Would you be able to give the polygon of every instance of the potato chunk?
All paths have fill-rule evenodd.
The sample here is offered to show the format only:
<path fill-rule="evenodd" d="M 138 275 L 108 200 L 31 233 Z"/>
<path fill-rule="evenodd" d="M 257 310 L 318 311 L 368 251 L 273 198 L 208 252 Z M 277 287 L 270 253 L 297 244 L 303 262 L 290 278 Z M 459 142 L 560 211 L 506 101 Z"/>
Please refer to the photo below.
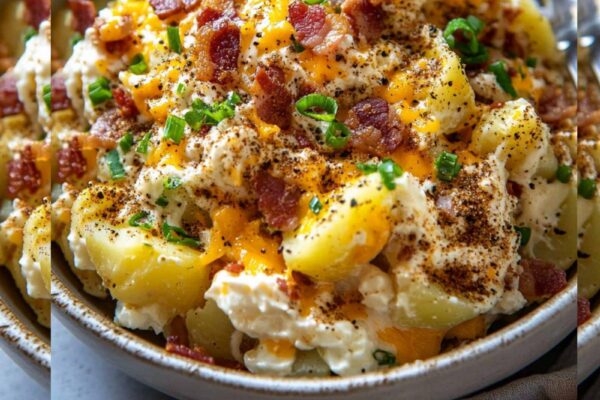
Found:
<path fill-rule="evenodd" d="M 185 321 L 188 332 L 191 347 L 199 346 L 208 351 L 210 355 L 219 359 L 234 360 L 231 351 L 231 337 L 234 331 L 234 328 L 226 314 L 218 307 L 214 301 L 208 300 L 203 308 L 199 308 L 191 310 L 187 313 Z"/>
<path fill-rule="evenodd" d="M 380 175 L 376 173 L 360 178 L 342 189 L 328 195 L 326 199 L 320 199 L 324 207 L 318 214 L 310 211 L 304 216 L 298 229 L 285 235 L 282 243 L 284 258 L 289 269 L 301 272 L 318 280 L 333 281 L 343 278 L 352 272 L 357 266 L 373 259 L 381 250 L 389 237 L 390 227 L 390 213 L 393 202 L 392 192 L 383 185 Z"/>

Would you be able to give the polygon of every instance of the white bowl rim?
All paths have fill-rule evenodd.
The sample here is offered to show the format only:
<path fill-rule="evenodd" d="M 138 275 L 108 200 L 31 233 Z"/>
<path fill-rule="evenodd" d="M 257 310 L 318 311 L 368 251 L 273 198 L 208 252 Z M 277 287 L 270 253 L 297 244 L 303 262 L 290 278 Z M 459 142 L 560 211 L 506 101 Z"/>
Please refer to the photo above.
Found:
<path fill-rule="evenodd" d="M 433 369 L 437 370 L 449 368 L 456 364 L 481 358 L 502 346 L 507 346 L 532 332 L 540 325 L 576 301 L 577 293 L 577 279 L 575 275 L 566 288 L 516 321 L 485 337 L 460 348 L 455 349 L 432 358 L 381 371 L 346 377 L 304 378 L 277 377 L 251 374 L 246 372 L 205 364 L 167 352 L 158 346 L 149 343 L 88 307 L 57 278 L 53 276 L 52 295 L 53 302 L 61 312 L 76 323 L 99 338 L 137 358 L 160 367 L 226 386 L 267 394 L 290 395 L 294 394 L 311 395 L 341 393 L 397 383 L 428 373 Z"/>
<path fill-rule="evenodd" d="M 580 326 L 578 327 L 577 334 L 578 368 L 578 383 L 582 382 L 598 368 L 600 367 L 600 353 L 597 349 L 600 345 L 600 306 L 595 310 L 590 319 Z"/>

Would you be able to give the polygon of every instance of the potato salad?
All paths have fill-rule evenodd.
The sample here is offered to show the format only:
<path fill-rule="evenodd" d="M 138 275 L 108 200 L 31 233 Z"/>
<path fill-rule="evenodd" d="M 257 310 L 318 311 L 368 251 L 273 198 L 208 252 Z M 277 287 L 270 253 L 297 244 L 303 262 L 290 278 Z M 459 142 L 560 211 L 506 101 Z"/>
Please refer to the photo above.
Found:
<path fill-rule="evenodd" d="M 88 294 L 115 300 L 115 323 L 127 328 L 162 334 L 167 351 L 197 361 L 256 373 L 284 376 L 354 375 L 421 360 L 485 336 L 494 323 L 561 292 L 567 285 L 567 272 L 577 260 L 578 232 L 596 229 L 598 212 L 590 212 L 590 223 L 577 225 L 577 204 L 597 205 L 598 142 L 583 142 L 589 168 L 577 167 L 577 92 L 564 72 L 550 24 L 531 0 L 114 0 L 98 12 L 91 0 L 72 1 L 63 21 L 68 27 L 73 54 L 53 73 L 50 109 L 23 107 L 49 118 L 52 155 L 52 237 Z M 580 253 L 598 252 L 580 239 Z M 21 265 L 35 265 L 31 255 L 23 255 Z"/>

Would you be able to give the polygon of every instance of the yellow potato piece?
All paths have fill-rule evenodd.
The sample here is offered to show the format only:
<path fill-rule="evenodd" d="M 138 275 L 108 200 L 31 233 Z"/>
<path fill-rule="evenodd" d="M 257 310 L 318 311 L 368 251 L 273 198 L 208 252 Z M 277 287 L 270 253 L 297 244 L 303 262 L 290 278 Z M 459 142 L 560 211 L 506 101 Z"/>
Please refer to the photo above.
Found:
<path fill-rule="evenodd" d="M 34 210 L 26 222 L 24 227 L 23 242 L 23 253 L 29 256 L 30 259 L 39 263 L 44 286 L 49 293 L 50 291 L 50 240 L 51 236 L 50 213 L 50 205 L 46 203 L 34 209 Z"/>
<path fill-rule="evenodd" d="M 210 355 L 219 359 L 234 360 L 231 351 L 231 337 L 234 331 L 234 328 L 226 314 L 211 300 L 207 300 L 203 308 L 197 308 L 188 312 L 185 320 L 191 347 L 199 346 L 208 351 Z"/>
<path fill-rule="evenodd" d="M 534 172 L 540 159 L 546 154 L 548 145 L 548 130 L 543 123 L 531 105 L 524 98 L 507 102 L 501 107 L 491 110 L 484 115 L 473 132 L 471 147 L 473 151 L 482 156 L 498 151 L 501 158 L 506 161 L 507 170 L 513 170 L 531 162 L 535 163 L 533 170 Z"/>
<path fill-rule="evenodd" d="M 303 218 L 300 226 L 296 231 L 285 234 L 282 242 L 284 258 L 288 269 L 301 272 L 318 280 L 333 281 L 344 278 L 358 266 L 372 260 L 383 248 L 389 236 L 390 230 L 390 213 L 393 202 L 392 192 L 383 185 L 380 175 L 376 173 L 360 178 L 344 188 L 321 199 L 324 207 L 317 216 L 310 210 Z"/>
<path fill-rule="evenodd" d="M 594 210 L 590 219 L 584 231 L 584 234 L 579 248 L 581 255 L 578 260 L 578 272 L 579 294 L 587 298 L 591 298 L 600 291 L 600 247 L 598 244 L 598 239 L 600 236 L 600 199 L 595 199 Z"/>
<path fill-rule="evenodd" d="M 536 56 L 552 60 L 556 60 L 559 55 L 556 46 L 556 40 L 550 22 L 540 13 L 538 5 L 532 0 L 517 0 L 516 4 L 520 11 L 516 18 L 512 23 L 509 29 L 513 31 L 525 34 L 529 40 L 529 51 L 531 56 Z M 509 1 L 514 4 L 514 0 Z"/>

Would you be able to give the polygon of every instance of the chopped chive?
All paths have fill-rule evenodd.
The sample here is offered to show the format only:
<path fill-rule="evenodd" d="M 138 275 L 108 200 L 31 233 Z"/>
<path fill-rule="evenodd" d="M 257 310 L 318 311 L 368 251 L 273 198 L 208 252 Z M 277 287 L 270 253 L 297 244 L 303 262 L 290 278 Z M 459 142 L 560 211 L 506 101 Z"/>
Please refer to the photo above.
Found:
<path fill-rule="evenodd" d="M 292 35 L 291 38 L 291 42 L 292 42 L 291 46 L 293 51 L 297 53 L 302 53 L 305 49 L 296 39 L 294 35 Z"/>
<path fill-rule="evenodd" d="M 174 143 L 179 144 L 185 135 L 185 129 L 186 121 L 183 119 L 173 115 L 169 115 L 167 118 L 165 127 L 164 129 L 163 138 L 172 140 Z"/>
<path fill-rule="evenodd" d="M 234 106 L 239 105 L 242 101 L 242 100 L 239 94 L 235 92 L 231 91 L 233 92 L 229 92 L 226 99 L 226 102 L 233 107 Z"/>
<path fill-rule="evenodd" d="M 133 215 L 129 220 L 128 224 L 133 227 L 139 227 L 146 230 L 151 230 L 155 221 L 153 216 L 149 212 L 143 211 Z M 145 222 L 141 221 L 145 220 Z"/>
<path fill-rule="evenodd" d="M 51 84 L 48 84 L 43 86 L 43 98 L 48 111 L 51 111 L 51 97 L 52 99 L 51 90 Z"/>
<path fill-rule="evenodd" d="M 335 149 L 340 149 L 344 148 L 347 144 L 351 135 L 351 132 L 344 124 L 337 121 L 334 121 L 330 123 L 326 132 L 325 139 L 326 144 Z"/>
<path fill-rule="evenodd" d="M 443 37 L 451 48 L 460 51 L 462 61 L 466 64 L 482 64 L 490 57 L 486 47 L 478 40 L 478 35 L 482 32 L 485 25 L 481 20 L 474 16 L 470 16 L 466 18 L 458 18 L 450 20 L 443 33 Z"/>
<path fill-rule="evenodd" d="M 458 163 L 458 156 L 452 153 L 447 152 L 443 151 L 438 157 L 435 162 L 435 166 L 437 171 L 437 175 L 438 179 L 444 181 L 449 182 L 457 176 L 460 171 L 462 167 L 460 163 Z"/>
<path fill-rule="evenodd" d="M 303 0 L 303 2 L 309 5 L 314 5 L 321 4 L 327 1 L 328 0 Z"/>
<path fill-rule="evenodd" d="M 165 222 L 162 227 L 162 231 L 165 238 L 168 242 L 185 245 L 191 247 L 195 248 L 200 247 L 200 242 L 198 239 L 191 236 L 186 233 L 185 230 L 179 227 L 170 225 Z"/>
<path fill-rule="evenodd" d="M 167 197 L 163 194 L 156 200 L 155 204 L 161 207 L 165 207 L 167 206 L 169 202 Z"/>
<path fill-rule="evenodd" d="M 185 113 L 184 118 L 186 122 L 191 128 L 191 129 L 196 131 L 201 129 L 204 124 L 205 116 L 205 115 L 201 113 L 194 110 L 192 110 Z"/>
<path fill-rule="evenodd" d="M 315 196 L 310 200 L 309 204 L 309 208 L 314 214 L 318 215 L 322 209 L 324 207 L 317 196 Z"/>
<path fill-rule="evenodd" d="M 180 178 L 176 176 L 169 176 L 163 183 L 163 187 L 168 190 L 173 190 L 181 186 L 182 185 L 181 178 Z"/>
<path fill-rule="evenodd" d="M 517 225 L 514 229 L 519 233 L 520 237 L 520 246 L 526 246 L 529 241 L 531 237 L 531 228 L 525 226 L 521 227 L 517 227 Z"/>
<path fill-rule="evenodd" d="M 139 54 L 135 55 L 129 67 L 129 70 L 133 73 L 137 75 L 143 74 L 147 72 L 148 70 L 148 66 L 145 61 L 143 54 Z"/>
<path fill-rule="evenodd" d="M 396 164 L 392 159 L 386 159 L 380 163 L 378 167 L 379 172 L 383 181 L 384 185 L 387 189 L 392 190 L 396 188 L 395 179 L 401 176 L 404 172 L 401 167 Z"/>
<path fill-rule="evenodd" d="M 528 57 L 526 60 L 526 66 L 532 68 L 536 68 L 538 61 L 536 58 L 532 57 Z"/>
<path fill-rule="evenodd" d="M 567 183 L 570 181 L 572 173 L 572 169 L 570 166 L 566 165 L 559 165 L 556 172 L 556 177 L 559 181 L 563 183 Z"/>
<path fill-rule="evenodd" d="M 75 33 L 70 39 L 70 45 L 72 49 L 75 45 L 83 40 L 83 36 L 79 33 Z"/>
<path fill-rule="evenodd" d="M 125 171 L 120 159 L 119 152 L 115 149 L 114 149 L 107 153 L 106 158 L 107 163 L 113 180 L 117 180 L 121 179 L 125 177 Z"/>
<path fill-rule="evenodd" d="M 395 355 L 389 352 L 379 349 L 378 349 L 373 352 L 373 356 L 374 358 L 380 366 L 388 366 L 395 365 L 396 363 L 396 359 Z"/>
<path fill-rule="evenodd" d="M 179 83 L 176 89 L 176 93 L 180 96 L 184 94 L 186 91 L 186 85 L 183 83 Z"/>
<path fill-rule="evenodd" d="M 24 43 L 26 43 L 32 38 L 38 34 L 38 31 L 32 27 L 28 27 L 24 33 L 23 35 L 23 39 Z"/>
<path fill-rule="evenodd" d="M 179 28 L 178 26 L 168 26 L 167 29 L 167 33 L 168 41 L 170 49 L 176 53 L 181 54 L 182 48 L 181 49 L 181 44 Z"/>
<path fill-rule="evenodd" d="M 591 179 L 582 179 L 579 184 L 578 187 L 578 195 L 586 199 L 592 199 L 595 195 L 596 190 L 597 186 L 595 180 Z"/>
<path fill-rule="evenodd" d="M 378 167 L 377 164 L 376 164 L 357 163 L 356 165 L 358 169 L 367 175 L 374 173 L 378 171 Z"/>
<path fill-rule="evenodd" d="M 134 143 L 134 139 L 132 134 L 128 131 L 119 141 L 119 145 L 124 154 L 125 153 L 126 153 L 130 150 Z"/>
<path fill-rule="evenodd" d="M 88 86 L 88 90 L 89 96 L 91 101 L 94 106 L 104 103 L 104 102 L 113 98 L 112 92 L 110 89 L 110 82 L 105 77 L 101 77 Z"/>
<path fill-rule="evenodd" d="M 136 149 L 137 153 L 146 155 L 148 153 L 148 149 L 151 136 L 150 132 L 147 132 L 140 141 Z"/>
<path fill-rule="evenodd" d="M 296 102 L 296 108 L 299 113 L 303 115 L 319 121 L 334 122 L 338 110 L 338 106 L 337 102 L 334 98 L 315 93 L 303 97 Z"/>
<path fill-rule="evenodd" d="M 489 66 L 488 70 L 494 74 L 499 85 L 506 93 L 510 94 L 513 98 L 517 98 L 517 93 L 512 84 L 512 82 L 507 70 L 506 65 L 504 61 L 496 61 Z"/>

